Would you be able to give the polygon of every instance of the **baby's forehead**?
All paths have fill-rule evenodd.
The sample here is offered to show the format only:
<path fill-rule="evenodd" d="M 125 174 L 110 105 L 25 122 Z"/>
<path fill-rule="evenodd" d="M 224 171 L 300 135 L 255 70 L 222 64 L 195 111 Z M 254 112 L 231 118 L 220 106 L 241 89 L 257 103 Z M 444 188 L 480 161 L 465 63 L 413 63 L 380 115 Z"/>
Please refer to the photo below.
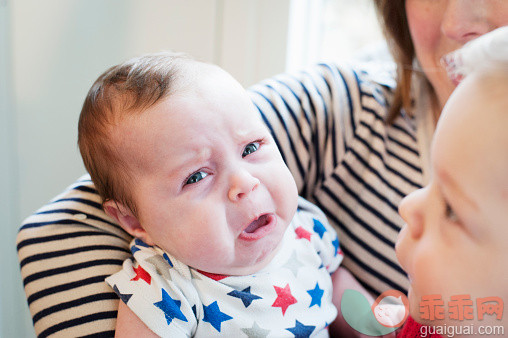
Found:
<path fill-rule="evenodd" d="M 460 84 L 450 98 L 440 118 L 434 139 L 432 150 L 433 158 L 437 157 L 446 163 L 452 158 L 459 157 L 472 163 L 474 158 L 494 161 L 493 157 L 500 161 L 498 165 L 505 162 L 500 160 L 508 155 L 508 133 L 508 81 L 506 76 L 493 73 L 476 73 L 469 76 Z"/>
<path fill-rule="evenodd" d="M 457 87 L 456 91 L 450 99 L 450 106 L 459 106 L 478 119 L 500 118 L 499 123 L 507 121 L 502 117 L 508 115 L 508 70 L 504 69 L 491 69 L 487 71 L 475 72 L 466 77 L 464 81 Z"/>
<path fill-rule="evenodd" d="M 479 79 L 482 95 L 474 96 L 473 100 L 477 100 L 476 104 L 483 109 L 477 112 L 479 116 L 488 118 L 491 123 L 491 131 L 498 131 L 505 136 L 508 136 L 507 129 L 508 131 L 508 71 L 505 70 L 504 72 L 492 74 Z M 507 147 L 506 143 L 503 147 Z"/>

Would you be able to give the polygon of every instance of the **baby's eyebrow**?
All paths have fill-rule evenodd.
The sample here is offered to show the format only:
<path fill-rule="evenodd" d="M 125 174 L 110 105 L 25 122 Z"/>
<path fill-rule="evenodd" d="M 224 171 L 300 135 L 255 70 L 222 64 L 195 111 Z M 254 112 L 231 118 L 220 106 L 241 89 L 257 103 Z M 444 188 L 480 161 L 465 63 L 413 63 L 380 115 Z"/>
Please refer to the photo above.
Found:
<path fill-rule="evenodd" d="M 253 136 L 260 133 L 257 133 L 251 129 L 246 129 L 240 130 L 242 129 L 236 129 L 232 135 L 232 136 L 235 142 L 240 144 L 246 142 L 246 140 L 250 140 L 256 136 Z"/>
<path fill-rule="evenodd" d="M 454 196 L 458 196 L 458 198 L 454 198 L 454 200 L 460 200 L 460 202 L 465 202 L 468 206 L 478 210 L 478 206 L 476 202 L 469 197 L 463 190 L 453 176 L 447 171 L 443 168 L 436 171 L 439 178 L 445 190 L 453 190 Z"/>
<path fill-rule="evenodd" d="M 175 159 L 169 169 L 169 173 L 176 175 L 180 174 L 183 171 L 189 170 L 197 166 L 201 163 L 205 162 L 210 158 L 211 154 L 211 149 L 205 147 L 193 150 L 187 150 L 183 151 L 179 154 L 175 155 L 176 159 Z"/>

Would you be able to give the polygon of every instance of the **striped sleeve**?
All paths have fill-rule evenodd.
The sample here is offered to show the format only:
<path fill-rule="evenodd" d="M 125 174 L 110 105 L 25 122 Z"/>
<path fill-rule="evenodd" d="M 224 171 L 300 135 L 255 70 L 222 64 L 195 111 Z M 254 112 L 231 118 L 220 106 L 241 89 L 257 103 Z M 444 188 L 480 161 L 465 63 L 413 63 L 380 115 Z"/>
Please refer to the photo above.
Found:
<path fill-rule="evenodd" d="M 130 237 L 104 213 L 100 206 L 100 199 L 88 177 L 84 177 L 59 196 L 25 220 L 19 231 L 17 239 L 17 247 L 24 287 L 35 330 L 38 337 L 57 336 L 73 337 L 90 335 L 97 336 L 114 336 L 117 313 L 118 297 L 103 279 L 121 269 L 123 261 L 130 256 L 129 245 Z"/>

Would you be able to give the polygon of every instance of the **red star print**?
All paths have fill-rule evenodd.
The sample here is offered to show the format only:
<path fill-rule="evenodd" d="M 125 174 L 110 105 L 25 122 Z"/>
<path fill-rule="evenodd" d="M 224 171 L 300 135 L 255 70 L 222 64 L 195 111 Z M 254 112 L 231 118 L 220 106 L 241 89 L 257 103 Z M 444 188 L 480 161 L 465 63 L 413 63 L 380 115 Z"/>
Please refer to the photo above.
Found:
<path fill-rule="evenodd" d="M 138 268 L 133 268 L 136 275 L 135 277 L 130 280 L 132 281 L 136 281 L 140 279 L 140 278 L 150 285 L 151 283 L 151 276 L 140 266 L 136 267 Z"/>
<path fill-rule="evenodd" d="M 301 226 L 297 228 L 296 227 L 295 232 L 297 236 L 296 238 L 298 239 L 302 239 L 303 238 L 308 240 L 309 242 L 312 234 L 306 230 L 302 227 Z"/>
<path fill-rule="evenodd" d="M 216 281 L 219 281 L 223 279 L 228 277 L 227 275 L 215 274 L 207 272 L 200 270 L 196 270 L 200 273 Z"/>
<path fill-rule="evenodd" d="M 273 304 L 272 303 L 272 307 L 280 307 L 282 311 L 283 316 L 284 315 L 288 307 L 293 304 L 297 303 L 297 299 L 292 296 L 289 284 L 288 284 L 283 288 L 275 286 L 274 287 L 277 294 L 277 298 Z"/>

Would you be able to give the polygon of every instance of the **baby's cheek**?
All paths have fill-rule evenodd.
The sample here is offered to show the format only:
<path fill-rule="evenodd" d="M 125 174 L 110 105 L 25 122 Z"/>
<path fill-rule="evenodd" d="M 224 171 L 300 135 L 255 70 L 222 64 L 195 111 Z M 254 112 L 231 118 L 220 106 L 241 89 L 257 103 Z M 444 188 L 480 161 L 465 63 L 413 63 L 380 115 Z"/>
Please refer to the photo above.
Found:
<path fill-rule="evenodd" d="M 410 253 L 411 247 L 415 247 L 413 242 L 412 244 L 408 232 L 408 228 L 406 224 L 401 230 L 398 235 L 395 247 L 396 255 L 398 261 L 402 268 L 408 273 L 407 267 L 409 258 L 410 258 Z"/>
<path fill-rule="evenodd" d="M 447 273 L 448 269 L 443 264 L 446 258 L 442 256 L 442 252 L 437 245 L 427 240 L 427 241 L 420 243 L 415 250 L 412 262 L 412 287 L 420 297 L 423 296 L 435 294 L 440 294 L 444 291 L 443 286 L 446 285 Z"/>
<path fill-rule="evenodd" d="M 271 173 L 265 178 L 269 186 L 268 188 L 273 198 L 280 208 L 282 206 L 286 214 L 282 216 L 290 221 L 293 217 L 298 203 L 298 190 L 295 181 L 288 168 L 284 165 L 275 165 L 267 172 Z"/>
<path fill-rule="evenodd" d="M 441 277 L 441 272 L 437 265 L 439 265 L 439 256 L 437 255 L 435 250 L 432 250 L 427 247 L 421 247 L 416 250 L 412 265 L 413 271 L 411 283 L 411 288 L 409 293 L 410 311 L 411 316 L 417 321 L 424 324 L 430 325 L 437 324 L 434 322 L 429 322 L 421 316 L 425 313 L 425 300 L 422 299 L 427 296 L 436 295 L 441 296 L 443 291 L 443 280 Z M 443 297 L 444 304 L 446 304 L 446 300 Z"/>

